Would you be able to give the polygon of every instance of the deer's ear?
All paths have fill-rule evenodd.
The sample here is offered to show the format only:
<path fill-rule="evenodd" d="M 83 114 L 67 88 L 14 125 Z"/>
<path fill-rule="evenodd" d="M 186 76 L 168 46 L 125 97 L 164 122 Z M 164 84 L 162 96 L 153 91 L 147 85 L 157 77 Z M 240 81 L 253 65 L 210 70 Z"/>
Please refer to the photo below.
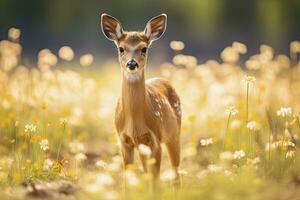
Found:
<path fill-rule="evenodd" d="M 155 17 L 148 21 L 148 22 L 144 31 L 144 33 L 146 36 L 151 42 L 160 38 L 163 34 L 166 28 L 167 22 L 167 16 L 166 14 L 162 14 Z"/>
<path fill-rule="evenodd" d="M 122 36 L 123 32 L 122 26 L 121 25 L 119 21 L 115 18 L 107 14 L 102 14 L 101 17 L 101 28 L 103 33 L 109 40 L 116 41 Z"/>

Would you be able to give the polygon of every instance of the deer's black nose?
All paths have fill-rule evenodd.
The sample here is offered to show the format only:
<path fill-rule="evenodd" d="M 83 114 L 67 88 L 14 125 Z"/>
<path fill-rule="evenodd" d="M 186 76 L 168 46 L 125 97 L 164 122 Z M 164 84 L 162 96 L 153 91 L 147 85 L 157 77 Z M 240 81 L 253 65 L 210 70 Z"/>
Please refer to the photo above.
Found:
<path fill-rule="evenodd" d="M 138 63 L 136 61 L 132 59 L 133 60 L 131 60 L 127 63 L 127 67 L 131 70 L 136 70 L 134 69 L 138 68 Z"/>

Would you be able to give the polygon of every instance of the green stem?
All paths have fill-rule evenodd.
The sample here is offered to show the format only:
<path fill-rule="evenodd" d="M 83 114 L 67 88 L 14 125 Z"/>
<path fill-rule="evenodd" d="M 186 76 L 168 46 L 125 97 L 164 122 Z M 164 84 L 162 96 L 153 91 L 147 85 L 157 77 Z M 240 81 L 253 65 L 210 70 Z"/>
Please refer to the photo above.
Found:
<path fill-rule="evenodd" d="M 246 123 L 248 123 L 248 119 L 249 105 L 249 82 L 247 82 L 246 97 Z"/>
<path fill-rule="evenodd" d="M 269 150 L 268 148 L 269 154 L 269 161 L 271 161 L 271 131 L 269 131 Z"/>
<path fill-rule="evenodd" d="M 60 153 L 63 140 L 61 139 L 58 149 L 56 160 L 60 159 L 59 158 Z M 63 135 L 65 135 L 65 132 L 66 126 L 67 125 L 63 124 Z"/>
<path fill-rule="evenodd" d="M 223 141 L 223 149 L 225 149 L 225 142 L 229 127 L 230 120 L 231 116 L 231 112 L 230 111 L 227 119 L 227 121 L 226 128 Z"/>

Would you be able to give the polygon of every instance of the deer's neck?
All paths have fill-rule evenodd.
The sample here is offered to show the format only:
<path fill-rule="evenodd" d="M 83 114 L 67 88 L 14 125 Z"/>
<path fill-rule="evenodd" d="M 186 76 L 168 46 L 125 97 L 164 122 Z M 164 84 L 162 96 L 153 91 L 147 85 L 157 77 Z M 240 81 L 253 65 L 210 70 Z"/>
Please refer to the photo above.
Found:
<path fill-rule="evenodd" d="M 122 95 L 121 97 L 123 109 L 126 118 L 133 119 L 142 119 L 144 115 L 144 112 L 146 104 L 146 100 L 144 71 L 143 70 L 139 72 L 136 72 L 141 74 L 126 74 L 126 72 L 123 72 L 122 89 Z"/>

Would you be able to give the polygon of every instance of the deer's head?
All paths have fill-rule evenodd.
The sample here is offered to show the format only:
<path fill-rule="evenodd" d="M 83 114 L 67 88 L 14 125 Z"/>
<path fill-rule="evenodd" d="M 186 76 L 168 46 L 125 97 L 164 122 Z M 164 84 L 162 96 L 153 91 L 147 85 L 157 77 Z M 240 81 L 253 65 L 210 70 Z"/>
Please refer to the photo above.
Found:
<path fill-rule="evenodd" d="M 155 17 L 148 21 L 144 30 L 140 32 L 132 31 L 124 31 L 119 21 L 115 18 L 107 14 L 101 14 L 101 27 L 104 34 L 107 38 L 115 43 L 118 49 L 119 54 L 119 60 L 121 67 L 125 74 L 129 79 L 134 80 L 139 77 L 146 64 L 147 58 L 148 49 L 152 42 L 160 38 L 163 34 L 166 28 L 167 18 L 166 14 L 162 14 Z"/>

